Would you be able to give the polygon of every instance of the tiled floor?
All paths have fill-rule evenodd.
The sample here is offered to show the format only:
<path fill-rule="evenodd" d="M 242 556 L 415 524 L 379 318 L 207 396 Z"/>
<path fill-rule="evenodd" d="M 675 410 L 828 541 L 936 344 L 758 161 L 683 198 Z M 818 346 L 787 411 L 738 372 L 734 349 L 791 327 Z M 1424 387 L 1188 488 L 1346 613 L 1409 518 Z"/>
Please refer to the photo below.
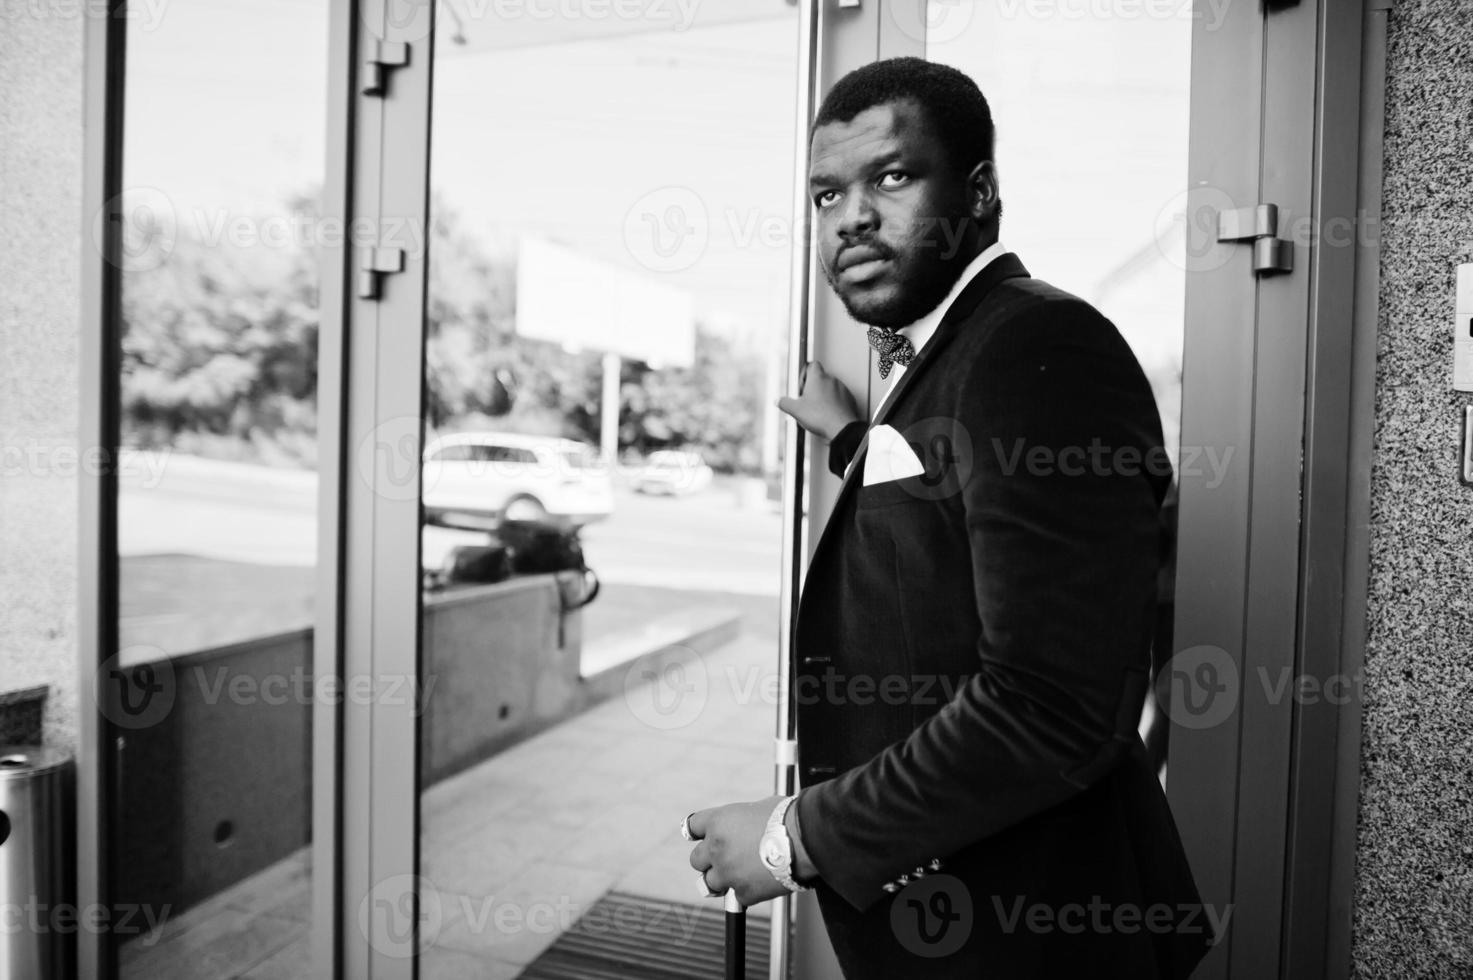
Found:
<path fill-rule="evenodd" d="M 429 789 L 422 798 L 421 977 L 427 980 L 513 978 L 609 889 L 697 905 L 696 881 L 677 827 L 684 814 L 700 807 L 770 796 L 776 655 L 770 640 L 747 635 L 708 654 L 667 665 L 658 683 L 631 676 L 622 695 Z M 307 878 L 305 854 L 280 863 L 166 924 L 147 946 L 138 941 L 125 957 L 124 977 L 154 980 L 266 980 L 307 977 Z"/>

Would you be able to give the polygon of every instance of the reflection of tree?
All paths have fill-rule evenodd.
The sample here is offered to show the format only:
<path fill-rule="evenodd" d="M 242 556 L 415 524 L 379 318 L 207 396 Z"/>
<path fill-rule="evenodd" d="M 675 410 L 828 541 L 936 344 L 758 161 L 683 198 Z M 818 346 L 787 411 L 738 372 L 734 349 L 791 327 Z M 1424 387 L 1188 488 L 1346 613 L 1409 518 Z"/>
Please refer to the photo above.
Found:
<path fill-rule="evenodd" d="M 181 228 L 173 249 L 157 268 L 127 271 L 123 288 L 122 395 L 124 444 L 140 448 L 164 448 L 219 458 L 315 466 L 315 448 L 318 267 L 310 242 L 288 246 L 203 241 Z M 489 256 L 451 210 L 437 199 L 430 239 L 430 278 L 426 360 L 426 422 L 433 428 L 487 428 L 598 441 L 602 365 L 596 352 L 569 353 L 557 345 L 516 335 L 515 256 Z M 759 357 L 700 327 L 693 367 L 655 371 L 638 361 L 623 364 L 620 447 L 643 452 L 664 447 L 696 447 L 720 470 L 757 470 L 763 368 Z M 314 196 L 302 195 L 287 205 L 297 228 L 316 229 Z"/>
<path fill-rule="evenodd" d="M 763 366 L 757 357 L 736 351 L 728 339 L 702 329 L 696 336 L 695 362 L 691 368 L 644 372 L 641 383 L 624 384 L 621 418 L 621 443 L 645 451 L 668 446 L 686 445 L 699 448 L 713 468 L 751 473 L 760 471 L 761 396 L 763 381 Z"/>
<path fill-rule="evenodd" d="M 435 201 L 431 246 L 427 393 L 429 422 L 436 427 L 482 428 L 570 437 L 596 443 L 599 437 L 602 373 L 597 352 L 570 353 L 551 343 L 518 336 L 515 331 L 515 258 L 511 254 L 491 260 L 443 201 Z M 726 339 L 698 326 L 695 363 L 688 369 L 652 370 L 643 363 L 625 361 L 621 373 L 620 447 L 645 452 L 666 446 L 700 449 L 714 468 L 755 472 L 759 468 L 760 404 L 764 367 L 756 355 L 738 350 Z"/>
<path fill-rule="evenodd" d="M 318 317 L 316 263 L 310 251 L 297 247 L 240 246 L 227 241 L 205 242 L 182 231 L 166 259 L 155 268 L 127 271 L 123 278 L 122 403 L 124 445 L 142 448 L 170 448 L 209 456 L 313 465 L 315 458 L 315 402 Z M 306 198 L 293 207 L 307 209 Z"/>

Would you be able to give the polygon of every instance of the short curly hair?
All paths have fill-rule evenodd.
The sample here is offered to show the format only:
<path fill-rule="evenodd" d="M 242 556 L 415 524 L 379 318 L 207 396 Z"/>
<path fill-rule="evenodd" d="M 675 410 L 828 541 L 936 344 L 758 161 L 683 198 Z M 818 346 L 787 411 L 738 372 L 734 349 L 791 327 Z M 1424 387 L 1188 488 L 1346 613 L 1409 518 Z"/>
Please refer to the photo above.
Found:
<path fill-rule="evenodd" d="M 952 163 L 967 172 L 980 161 L 993 159 L 994 127 L 989 105 L 976 83 L 958 69 L 914 57 L 901 57 L 872 62 L 843 76 L 825 97 L 809 131 L 810 140 L 817 128 L 833 122 L 848 123 L 866 109 L 900 100 L 913 99 L 919 104 Z"/>

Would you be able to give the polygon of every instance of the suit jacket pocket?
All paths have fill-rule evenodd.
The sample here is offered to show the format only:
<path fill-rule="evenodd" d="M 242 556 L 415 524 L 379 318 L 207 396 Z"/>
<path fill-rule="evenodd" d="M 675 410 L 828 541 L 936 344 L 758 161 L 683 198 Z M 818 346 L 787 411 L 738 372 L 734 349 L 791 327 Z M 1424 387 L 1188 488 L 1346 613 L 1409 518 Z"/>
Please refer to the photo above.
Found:
<path fill-rule="evenodd" d="M 918 491 L 920 486 L 918 477 L 909 477 L 860 487 L 857 494 L 856 507 L 861 510 L 890 506 L 910 502 L 918 502 L 924 499 Z"/>

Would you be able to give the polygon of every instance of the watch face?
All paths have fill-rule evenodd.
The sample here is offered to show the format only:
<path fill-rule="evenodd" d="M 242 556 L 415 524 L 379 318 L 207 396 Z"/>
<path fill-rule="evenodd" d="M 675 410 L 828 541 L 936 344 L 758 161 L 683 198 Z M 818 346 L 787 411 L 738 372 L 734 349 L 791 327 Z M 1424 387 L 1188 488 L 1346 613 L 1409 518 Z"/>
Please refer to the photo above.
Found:
<path fill-rule="evenodd" d="M 759 854 L 762 861 L 769 869 L 778 869 L 784 865 L 786 856 L 780 842 L 774 837 L 769 836 L 762 838 L 759 848 Z"/>

